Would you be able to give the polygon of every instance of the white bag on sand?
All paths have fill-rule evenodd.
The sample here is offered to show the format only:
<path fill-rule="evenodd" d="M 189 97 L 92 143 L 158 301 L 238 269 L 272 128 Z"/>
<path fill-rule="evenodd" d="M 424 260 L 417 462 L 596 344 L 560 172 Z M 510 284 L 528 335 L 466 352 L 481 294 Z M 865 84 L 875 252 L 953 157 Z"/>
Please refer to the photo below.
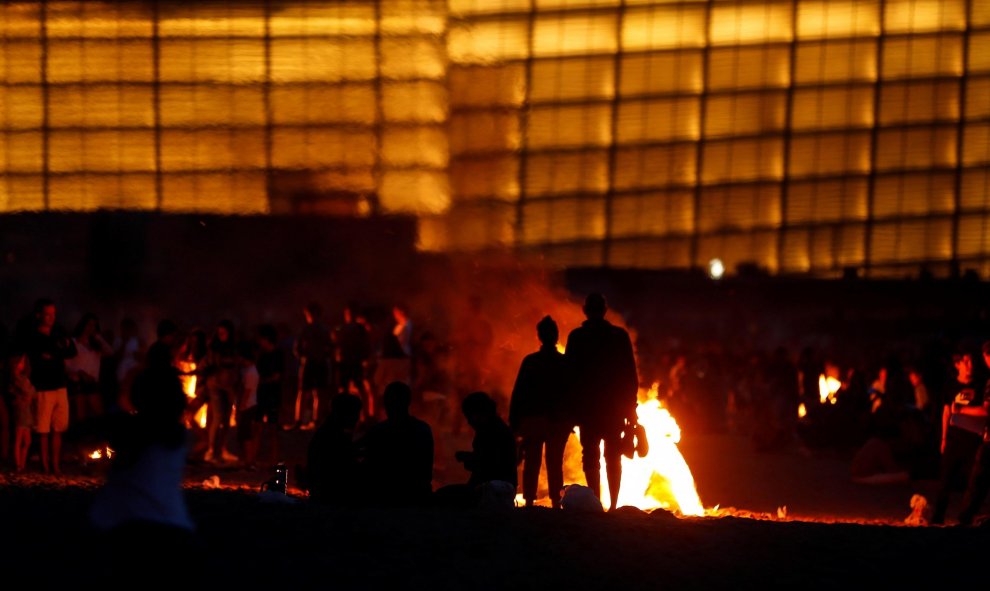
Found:
<path fill-rule="evenodd" d="M 503 481 L 495 480 L 483 483 L 479 488 L 480 492 L 479 506 L 483 509 L 496 510 L 502 510 L 514 508 L 514 503 L 516 488 L 513 484 Z"/>
<path fill-rule="evenodd" d="M 595 512 L 600 513 L 604 511 L 601 501 L 596 497 L 590 488 L 582 485 L 572 484 L 564 487 L 561 502 L 562 509 L 566 511 L 583 512 Z"/>

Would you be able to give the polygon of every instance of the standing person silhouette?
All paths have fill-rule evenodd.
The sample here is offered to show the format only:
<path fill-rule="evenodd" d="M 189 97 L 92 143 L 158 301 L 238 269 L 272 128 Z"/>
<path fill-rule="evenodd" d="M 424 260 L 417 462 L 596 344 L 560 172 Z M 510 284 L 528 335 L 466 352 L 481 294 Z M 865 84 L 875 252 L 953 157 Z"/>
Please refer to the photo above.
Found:
<path fill-rule="evenodd" d="M 512 393 L 509 414 L 509 423 L 516 436 L 520 438 L 524 458 L 523 479 L 523 496 L 527 506 L 532 506 L 536 498 L 541 461 L 545 449 L 549 494 L 553 508 L 560 507 L 560 493 L 563 487 L 563 461 L 565 448 L 568 437 L 573 428 L 565 416 L 566 377 L 565 358 L 556 348 L 559 334 L 557 323 L 548 314 L 536 325 L 537 332 L 541 345 L 539 351 L 527 355 L 521 364 Z"/>
<path fill-rule="evenodd" d="M 636 422 L 638 378 L 634 354 L 628 333 L 605 319 L 607 308 L 606 300 L 601 294 L 593 293 L 587 297 L 583 310 L 588 320 L 569 334 L 565 354 L 575 417 L 579 427 L 583 469 L 588 485 L 600 499 L 601 493 L 599 447 L 604 440 L 604 455 L 610 495 L 610 509 L 616 508 L 621 478 L 621 436 L 627 422 L 631 425 Z"/>

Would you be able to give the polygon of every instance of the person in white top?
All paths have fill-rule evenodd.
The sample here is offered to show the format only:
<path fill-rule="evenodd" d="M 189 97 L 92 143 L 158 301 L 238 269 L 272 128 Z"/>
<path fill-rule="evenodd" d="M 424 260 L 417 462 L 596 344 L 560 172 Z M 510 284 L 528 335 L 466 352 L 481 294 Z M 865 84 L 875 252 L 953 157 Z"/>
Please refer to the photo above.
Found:
<path fill-rule="evenodd" d="M 255 348 L 251 342 L 242 342 L 239 347 L 238 362 L 241 367 L 240 391 L 237 402 L 237 437 L 242 449 L 242 453 L 245 467 L 249 470 L 257 469 L 256 463 L 260 445 L 260 417 L 258 403 L 258 389 L 260 378 L 255 362 Z"/>
<path fill-rule="evenodd" d="M 70 394 L 77 421 L 103 415 L 103 400 L 99 382 L 102 358 L 112 355 L 112 349 L 101 336 L 99 322 L 96 314 L 86 313 L 75 327 L 73 338 L 77 352 L 76 357 L 66 360 L 66 369 L 69 380 Z"/>

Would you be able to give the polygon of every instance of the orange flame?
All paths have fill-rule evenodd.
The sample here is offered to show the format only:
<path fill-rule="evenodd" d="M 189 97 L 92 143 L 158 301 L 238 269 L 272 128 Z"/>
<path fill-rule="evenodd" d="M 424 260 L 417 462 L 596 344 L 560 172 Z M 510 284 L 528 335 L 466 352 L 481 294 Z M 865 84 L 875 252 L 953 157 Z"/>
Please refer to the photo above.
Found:
<path fill-rule="evenodd" d="M 836 394 L 842 386 L 842 382 L 834 377 L 823 374 L 819 378 L 819 391 L 821 403 L 824 404 L 828 403 L 833 404 L 837 403 Z"/>

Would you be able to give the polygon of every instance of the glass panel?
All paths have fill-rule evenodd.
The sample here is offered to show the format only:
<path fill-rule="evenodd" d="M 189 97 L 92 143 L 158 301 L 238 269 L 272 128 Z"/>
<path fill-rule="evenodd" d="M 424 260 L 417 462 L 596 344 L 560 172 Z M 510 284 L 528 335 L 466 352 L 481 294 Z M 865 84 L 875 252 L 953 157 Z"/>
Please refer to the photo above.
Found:
<path fill-rule="evenodd" d="M 234 83 L 261 82 L 264 78 L 265 69 L 264 44 L 262 40 L 232 39 L 199 39 L 197 40 L 163 40 L 160 45 L 161 56 L 160 73 L 162 80 L 184 83 L 199 82 Z M 273 68 L 282 61 L 278 57 L 284 53 L 277 50 L 277 43 L 273 52 Z M 314 69 L 328 66 L 314 59 Z"/>
<path fill-rule="evenodd" d="M 915 33 L 964 29 L 966 22 L 966 0 L 885 0 L 884 19 L 885 32 L 892 33 L 910 32 Z M 980 4 L 979 0 L 973 4 Z"/>
<path fill-rule="evenodd" d="M 227 129 L 171 130 L 162 131 L 161 148 L 162 169 L 180 171 L 252 168 L 259 168 L 265 165 L 264 129 Z M 274 150 L 277 159 L 281 150 Z M 305 150 L 305 138 L 301 138 Z M 275 139 L 279 137 L 276 132 Z"/>
<path fill-rule="evenodd" d="M 382 185 L 379 197 L 384 211 L 390 213 L 441 213 L 450 206 L 450 189 L 446 174 L 435 171 L 413 170 L 386 170 L 383 174 Z"/>
<path fill-rule="evenodd" d="M 276 85 L 271 90 L 271 105 L 274 124 L 301 124 L 350 123 L 366 125 L 374 124 L 376 115 L 374 88 L 369 84 L 327 85 Z M 261 88 L 249 90 L 257 92 L 258 105 L 257 114 L 263 117 Z"/>
<path fill-rule="evenodd" d="M 802 84 L 854 81 L 872 81 L 876 79 L 876 40 L 858 40 L 854 41 L 799 44 L 796 51 L 797 64 L 795 71 L 796 82 Z"/>
<path fill-rule="evenodd" d="M 583 152 L 558 154 L 535 154 L 528 157 L 525 191 L 526 195 L 534 196 L 567 193 L 592 192 L 605 192 L 608 187 L 608 154 L 604 151 Z"/>
<path fill-rule="evenodd" d="M 266 186 L 266 175 L 262 172 L 227 172 L 221 173 L 197 174 L 167 174 L 162 177 L 163 202 L 162 207 L 163 211 L 180 212 L 211 212 L 225 214 L 250 214 L 267 213 L 269 209 Z"/>
<path fill-rule="evenodd" d="M 779 179 L 782 174 L 782 157 L 783 141 L 777 137 L 767 139 L 753 139 L 712 142 L 707 143 L 704 147 L 702 181 L 706 184 L 763 179 Z"/>
<path fill-rule="evenodd" d="M 848 133 L 834 133 L 806 136 L 797 136 L 792 139 L 790 159 L 790 173 L 793 178 L 808 175 L 821 175 L 851 172 L 867 172 L 870 167 L 870 134 L 865 132 L 852 132 Z"/>
<path fill-rule="evenodd" d="M 529 145 L 533 148 L 556 146 L 561 147 L 604 145 L 609 142 L 610 136 L 611 108 L 607 105 L 590 105 L 586 106 L 543 107 L 531 109 L 528 133 Z"/>
<path fill-rule="evenodd" d="M 0 39 L 0 77 L 6 83 L 39 83 L 41 79 L 41 47 L 40 42 L 33 40 L 15 40 Z"/>
<path fill-rule="evenodd" d="M 73 85 L 69 86 L 54 86 L 50 89 L 49 98 L 50 125 L 54 127 L 153 127 L 155 119 L 152 87 L 147 85 L 98 85 L 82 86 Z"/>
<path fill-rule="evenodd" d="M 868 181 L 864 178 L 841 179 L 791 183 L 786 202 L 786 218 L 789 223 L 826 223 L 847 220 L 863 220 L 867 218 L 868 203 L 867 199 Z"/>
<path fill-rule="evenodd" d="M 990 163 L 990 124 L 984 123 L 966 123 L 963 138 L 963 164 L 969 166 L 969 165 Z"/>
<path fill-rule="evenodd" d="M 50 82 L 64 83 L 79 82 L 122 81 L 149 82 L 153 80 L 153 62 L 152 47 L 149 41 L 60 40 L 50 42 L 48 46 L 48 64 L 47 75 Z"/>
<path fill-rule="evenodd" d="M 524 222 L 522 240 L 524 244 L 565 242 L 583 239 L 600 239 L 604 237 L 605 225 L 604 199 L 591 199 L 576 198 L 572 199 L 552 199 L 525 201 L 523 216 Z"/>
<path fill-rule="evenodd" d="M 76 131 L 60 130 L 50 132 L 49 143 L 49 169 L 53 172 L 97 171 L 102 172 L 125 171 L 153 171 L 155 167 L 154 133 L 149 130 L 96 130 Z"/>
<path fill-rule="evenodd" d="M 609 57 L 559 60 L 537 60 L 533 62 L 530 95 L 531 102 L 593 98 L 609 99 L 614 95 L 614 59 Z"/>
<path fill-rule="evenodd" d="M 797 89 L 793 92 L 792 127 L 796 130 L 822 129 L 851 127 L 870 127 L 873 123 L 873 87 L 834 88 Z"/>
<path fill-rule="evenodd" d="M 678 51 L 680 52 L 639 55 L 626 55 L 621 58 L 620 87 L 620 94 L 624 96 L 632 95 L 683 92 L 700 92 L 702 85 L 702 53 L 698 51 Z"/>
<path fill-rule="evenodd" d="M 694 223 L 694 193 L 689 190 L 627 195 L 619 194 L 613 197 L 611 234 L 615 237 L 638 236 L 660 236 L 669 234 L 690 232 Z"/>
<path fill-rule="evenodd" d="M 42 184 L 42 177 L 38 175 L 23 175 L 13 176 L 5 175 L 0 177 L 0 211 L 36 211 L 44 208 L 44 198 Z M 3 135 L 0 133 L 0 155 L 3 150 Z M 4 166 L 0 159 L 0 167 Z"/>
<path fill-rule="evenodd" d="M 40 131 L 13 132 L 0 131 L 0 171 L 7 172 L 37 172 L 42 170 L 43 163 L 42 146 L 42 135 Z"/>
<path fill-rule="evenodd" d="M 500 155 L 490 157 L 452 161 L 449 170 L 454 200 L 465 200 L 489 198 L 511 201 L 517 200 L 519 195 L 518 177 L 519 173 L 519 163 L 517 158 L 511 155 Z"/>
<path fill-rule="evenodd" d="M 534 24 L 533 49 L 535 56 L 548 56 L 581 55 L 595 53 L 614 52 L 617 48 L 617 16 L 613 13 L 593 13 L 588 15 L 578 14 L 537 18 Z"/>
<path fill-rule="evenodd" d="M 0 129 L 12 130 L 37 128 L 41 126 L 43 117 L 43 110 L 41 90 L 41 86 L 0 86 Z"/>
<path fill-rule="evenodd" d="M 695 183 L 696 173 L 696 148 L 694 144 L 680 144 L 669 146 L 632 147 L 617 150 L 614 177 L 615 188 L 621 190 L 638 188 L 659 187 L 667 185 L 687 185 Z"/>
<path fill-rule="evenodd" d="M 416 38 L 404 37 L 396 39 L 385 37 L 381 43 L 382 61 L 380 65 L 382 76 L 394 79 L 411 79 L 416 78 L 439 79 L 444 76 L 446 56 L 442 45 L 432 38 Z"/>
<path fill-rule="evenodd" d="M 699 116 L 699 99 L 693 97 L 687 98 L 643 100 L 629 100 L 621 102 L 618 106 L 617 129 L 617 142 L 624 143 L 694 139 L 698 138 Z"/>
<path fill-rule="evenodd" d="M 780 225 L 780 185 L 753 185 L 722 187 L 706 187 L 702 190 L 699 215 L 699 231 L 704 232 L 719 230 L 737 230 Z"/>
<path fill-rule="evenodd" d="M 90 174 L 88 175 L 57 175 L 50 178 L 49 191 L 49 207 L 54 210 L 136 209 L 156 209 L 156 198 L 155 177 L 151 174 L 120 174 L 106 175 Z"/>
<path fill-rule="evenodd" d="M 951 212 L 954 206 L 954 197 L 955 179 L 953 173 L 937 174 L 921 174 L 887 175 L 877 176 L 874 197 L 874 215 L 879 218 L 887 217 L 916 216 Z"/>
<path fill-rule="evenodd" d="M 455 63 L 495 63 L 506 60 L 526 57 L 528 45 L 527 21 L 523 19 L 504 20 L 455 25 L 449 30 L 447 49 L 450 60 Z"/>
<path fill-rule="evenodd" d="M 962 72 L 962 38 L 958 35 L 941 35 L 933 37 L 914 37 L 887 39 L 883 53 L 883 78 L 925 77 L 938 75 L 959 76 Z"/>
<path fill-rule="evenodd" d="M 928 128 L 897 130 L 881 130 L 878 135 L 876 163 L 878 170 L 885 170 L 903 168 L 915 168 L 935 166 L 956 166 L 956 129 L 952 127 L 933 127 Z"/>
<path fill-rule="evenodd" d="M 448 109 L 447 104 L 447 92 L 442 84 L 424 81 L 396 82 L 382 84 L 382 95 L 384 115 L 387 121 L 402 121 L 428 123 L 441 123 L 446 121 Z M 374 99 L 370 88 L 357 88 L 352 86 L 344 96 L 342 110 L 351 121 L 374 121 Z M 314 105 L 320 105 L 319 100 Z"/>
<path fill-rule="evenodd" d="M 375 78 L 374 48 L 373 41 L 364 39 L 316 40 L 277 39 L 272 42 L 271 60 L 272 78 L 277 82 L 315 81 L 336 82 L 344 80 L 369 80 Z M 259 64 L 258 77 L 263 74 L 263 61 Z M 253 74 L 255 68 L 252 64 L 242 67 L 250 67 Z M 240 68 L 241 59 L 237 60 Z"/>
<path fill-rule="evenodd" d="M 731 48 L 715 48 L 710 51 L 708 84 L 711 90 L 774 87 L 788 86 L 790 73 L 789 52 L 788 47 L 735 47 Z"/>
<path fill-rule="evenodd" d="M 452 154 L 458 154 L 472 152 L 488 152 L 514 150 L 518 148 L 520 140 L 519 119 L 517 115 L 497 112 L 473 112 L 469 113 L 456 113 L 451 116 L 449 126 L 449 134 L 450 150 Z"/>
<path fill-rule="evenodd" d="M 382 160 L 386 165 L 401 166 L 411 166 L 415 165 L 442 168 L 446 167 L 449 158 L 445 130 L 438 127 L 415 126 L 411 127 L 386 128 L 383 133 L 382 140 Z"/>
<path fill-rule="evenodd" d="M 644 51 L 671 48 L 702 47 L 705 42 L 705 7 L 700 5 L 694 6 L 662 6 L 636 7 L 627 9 L 623 22 L 622 37 L 623 48 L 627 51 Z"/>
<path fill-rule="evenodd" d="M 453 67 L 448 70 L 448 84 L 451 106 L 492 107 L 502 105 L 521 105 L 525 94 L 525 70 L 523 64 L 507 64 L 496 66 Z"/>
<path fill-rule="evenodd" d="M 830 37 L 874 36 L 880 33 L 879 1 L 873 0 L 800 0 L 798 6 L 798 36 L 803 39 Z"/>
<path fill-rule="evenodd" d="M 959 115 L 959 85 L 957 81 L 939 81 L 935 82 L 889 83 L 881 85 L 880 124 L 922 122 L 936 120 L 958 119 Z"/>
<path fill-rule="evenodd" d="M 714 3 L 711 9 L 710 34 L 711 43 L 716 45 L 756 43 L 792 40 L 792 7 L 790 2 L 776 2 L 766 1 L 758 3 L 740 3 L 720 2 Z"/>
<path fill-rule="evenodd" d="M 758 134 L 782 129 L 784 125 L 786 102 L 786 94 L 782 92 L 774 93 L 753 93 L 733 95 L 724 95 L 709 97 L 707 103 L 705 126 L 705 137 Z"/>
<path fill-rule="evenodd" d="M 281 129 L 277 128 L 272 132 L 274 166 L 288 168 L 353 167 L 372 166 L 375 161 L 375 139 L 373 134 L 367 131 L 357 131 L 328 128 L 307 127 L 303 128 Z M 251 157 L 244 165 L 253 165 L 256 159 Z"/>

